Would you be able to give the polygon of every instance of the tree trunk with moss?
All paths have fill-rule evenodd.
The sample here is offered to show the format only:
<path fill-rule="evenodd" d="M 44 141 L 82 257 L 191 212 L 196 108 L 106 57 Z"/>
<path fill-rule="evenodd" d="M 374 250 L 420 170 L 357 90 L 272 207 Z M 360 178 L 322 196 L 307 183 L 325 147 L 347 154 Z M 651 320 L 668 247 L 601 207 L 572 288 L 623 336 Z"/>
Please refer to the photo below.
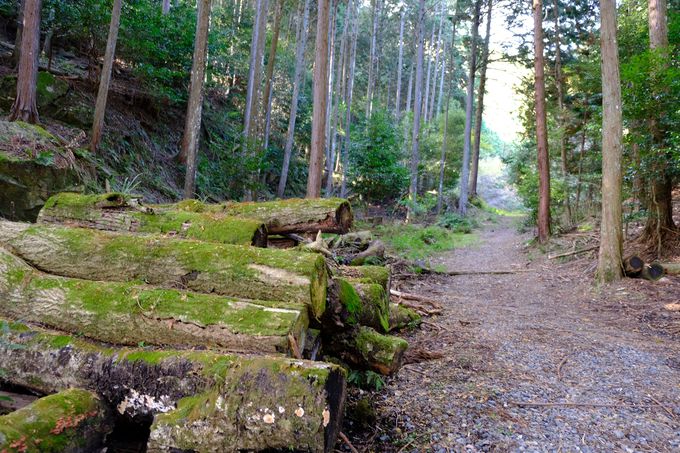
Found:
<path fill-rule="evenodd" d="M 75 228 L 67 228 L 45 225 L 35 225 L 0 221 L 0 243 L 32 266 L 50 274 L 96 281 L 143 281 L 149 284 L 248 299 L 284 301 L 308 306 L 311 316 L 320 318 L 326 308 L 326 297 L 328 278 L 325 259 L 319 254 L 211 243 L 158 236 L 140 236 Z"/>
<path fill-rule="evenodd" d="M 0 345 L 0 367 L 6 371 L 6 381 L 48 394 L 77 386 L 96 392 L 109 407 L 115 408 L 121 415 L 143 423 L 153 421 L 148 451 L 175 451 L 179 450 L 216 451 L 266 450 L 331 451 L 341 427 L 346 387 L 345 372 L 335 365 L 274 357 L 229 355 L 203 351 L 116 349 L 16 323 L 2 321 L 3 335 Z"/>
<path fill-rule="evenodd" d="M 335 275 L 360 283 L 374 283 L 379 285 L 389 294 L 391 283 L 391 275 L 389 267 L 385 266 L 378 266 L 366 265 L 364 266 L 339 266 L 334 272 Z"/>
<path fill-rule="evenodd" d="M 353 221 L 353 216 L 350 204 L 347 200 L 335 198 L 329 199 L 293 199 L 262 202 L 229 203 L 221 204 L 206 204 L 196 201 L 183 202 L 172 205 L 158 206 L 162 209 L 198 212 L 218 212 L 231 216 L 255 219 L 263 222 L 267 227 L 269 234 L 310 233 L 322 232 L 344 234 L 351 228 Z"/>
<path fill-rule="evenodd" d="M 263 222 L 252 219 L 237 218 L 218 213 L 205 213 L 162 211 L 144 207 L 135 199 L 119 193 L 111 193 L 100 195 L 83 195 L 72 193 L 62 193 L 49 198 L 39 215 L 37 222 L 47 224 L 61 224 L 69 226 L 111 231 L 150 233 L 158 233 L 211 242 L 262 247 L 267 247 L 267 229 Z"/>
<path fill-rule="evenodd" d="M 404 353 L 409 345 L 406 341 L 397 337 L 380 334 L 370 327 L 358 326 L 354 330 L 326 337 L 324 343 L 324 350 L 329 353 L 356 367 L 367 369 L 386 375 L 393 374 L 401 367 Z"/>
<path fill-rule="evenodd" d="M 134 283 L 97 282 L 46 275 L 32 268 L 18 258 L 0 249 L 0 316 L 36 323 L 108 343 L 135 345 L 142 343 L 153 345 L 204 346 L 235 352 L 262 353 L 288 352 L 291 336 L 298 348 L 303 348 L 308 324 L 308 314 L 305 308 L 280 302 L 246 301 L 212 295 L 206 295 L 171 289 L 158 289 Z"/>
<path fill-rule="evenodd" d="M 0 452 L 17 452 L 36 451 L 48 453 L 66 453 L 98 450 L 105 436 L 113 430 L 113 422 L 110 411 L 97 396 L 88 391 L 79 389 L 69 389 L 62 392 L 39 399 L 25 407 L 0 418 Z"/>
<path fill-rule="evenodd" d="M 389 310 L 390 310 L 389 321 L 389 329 L 390 331 L 403 329 L 416 326 L 420 324 L 422 320 L 421 316 L 413 310 L 409 308 L 399 304 L 390 303 Z"/>
<path fill-rule="evenodd" d="M 346 328 L 360 325 L 370 327 L 385 333 L 389 330 L 389 298 L 385 290 L 380 284 L 359 282 L 354 279 L 334 278 L 334 288 L 337 293 L 337 300 L 341 303 L 333 309 L 326 312 L 335 316 L 336 325 L 340 324 Z"/>

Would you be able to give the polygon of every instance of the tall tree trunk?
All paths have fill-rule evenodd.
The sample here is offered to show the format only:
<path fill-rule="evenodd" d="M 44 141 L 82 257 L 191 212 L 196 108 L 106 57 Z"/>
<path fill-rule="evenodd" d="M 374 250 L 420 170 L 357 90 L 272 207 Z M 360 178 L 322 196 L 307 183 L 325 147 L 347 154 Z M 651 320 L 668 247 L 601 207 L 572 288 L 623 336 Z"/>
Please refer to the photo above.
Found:
<path fill-rule="evenodd" d="M 377 61 L 377 42 L 378 26 L 381 2 L 383 0 L 373 0 L 373 13 L 371 37 L 369 69 L 368 76 L 367 94 L 366 117 L 370 117 L 371 115 L 374 92 Z"/>
<path fill-rule="evenodd" d="M 474 91 L 476 68 L 477 47 L 479 20 L 481 7 L 481 0 L 475 0 L 474 9 L 469 60 L 469 70 L 467 86 L 466 113 L 462 169 L 460 177 L 460 194 L 458 211 L 460 215 L 465 216 L 467 212 L 468 197 L 469 172 L 471 153 L 471 139 L 473 115 Z"/>
<path fill-rule="evenodd" d="M 24 21 L 24 11 L 26 0 L 19 0 L 18 5 L 17 25 L 15 39 L 15 45 L 14 50 L 12 56 L 12 61 L 14 66 L 18 68 L 19 64 L 21 51 Z"/>
<path fill-rule="evenodd" d="M 266 78 L 264 94 L 265 110 L 264 141 L 264 149 L 268 149 L 271 124 L 271 116 L 272 94 L 273 76 L 277 51 L 279 36 L 280 32 L 281 20 L 283 13 L 284 0 L 278 0 L 276 8 L 272 37 L 266 71 Z"/>
<path fill-rule="evenodd" d="M 571 192 L 568 185 L 569 177 L 565 130 L 566 124 L 564 102 L 564 83 L 562 75 L 561 48 L 559 10 L 559 4 L 558 0 L 553 0 L 553 11 L 555 26 L 555 81 L 557 90 L 558 106 L 558 117 L 560 144 L 561 169 L 566 189 L 565 206 L 566 216 L 570 224 L 572 221 L 570 197 Z"/>
<path fill-rule="evenodd" d="M 192 66 L 189 98 L 184 133 L 182 143 L 182 154 L 187 157 L 184 193 L 184 199 L 194 198 L 195 192 L 195 183 L 197 164 L 197 151 L 201 126 L 204 81 L 207 62 L 207 49 L 210 19 L 211 0 L 199 0 L 198 5 L 195 43 Z"/>
<path fill-rule="evenodd" d="M 411 107 L 413 90 L 413 80 L 415 65 L 411 64 L 409 75 L 407 91 L 407 95 L 405 109 L 406 113 L 411 111 Z"/>
<path fill-rule="evenodd" d="M 329 50 L 328 46 L 329 34 L 330 1 L 318 1 L 317 32 L 316 36 L 313 93 L 312 135 L 306 198 L 320 198 L 324 154 L 326 122 L 329 81 Z"/>
<path fill-rule="evenodd" d="M 482 126 L 483 118 L 486 77 L 489 53 L 490 29 L 492 14 L 492 0 L 488 0 L 488 5 L 486 29 L 486 33 L 483 46 L 480 78 L 480 82 L 478 90 L 478 100 L 476 108 L 476 113 L 473 152 L 471 164 L 470 193 L 472 197 L 477 197 L 477 188 Z"/>
<path fill-rule="evenodd" d="M 442 42 L 442 33 L 444 13 L 445 11 L 444 2 L 441 2 L 440 18 L 438 28 L 437 38 L 435 50 L 435 58 L 433 67 L 432 84 L 430 101 L 429 102 L 428 121 L 434 118 L 437 94 L 437 82 L 439 71 L 439 64 Z"/>
<path fill-rule="evenodd" d="M 264 40 L 266 33 L 266 28 L 268 5 L 268 0 L 256 0 L 255 5 L 255 15 L 254 19 L 250 52 L 250 60 L 247 91 L 246 96 L 246 102 L 244 114 L 244 128 L 243 132 L 245 137 L 249 138 L 253 136 L 257 114 L 259 87 L 261 79 L 261 74 L 262 58 L 264 47 Z"/>
<path fill-rule="evenodd" d="M 399 119 L 401 115 L 401 95 L 402 87 L 403 45 L 403 41 L 405 18 L 405 7 L 406 6 L 402 5 L 400 16 L 399 50 L 398 54 L 396 92 L 396 104 L 395 106 L 396 118 Z"/>
<path fill-rule="evenodd" d="M 441 67 L 439 91 L 435 113 L 436 116 L 441 113 L 443 96 L 444 90 L 446 65 L 442 63 Z"/>
<path fill-rule="evenodd" d="M 325 164 L 324 169 L 333 168 L 328 166 L 331 155 L 331 122 L 334 99 L 335 99 L 333 87 L 334 85 L 334 76 L 333 72 L 336 65 L 337 53 L 335 48 L 337 23 L 336 18 L 339 1 L 333 0 L 329 17 L 329 67 L 328 74 L 329 74 L 326 110 L 325 136 L 324 153 L 324 160 Z M 326 179 L 333 173 L 326 173 Z M 322 179 L 322 186 L 325 180 Z"/>
<path fill-rule="evenodd" d="M 304 57 L 308 32 L 310 0 L 304 0 L 304 7 L 298 27 L 297 35 L 296 56 L 295 71 L 293 85 L 293 91 L 290 110 L 289 121 L 284 151 L 284 155 L 280 179 L 276 195 L 280 198 L 284 196 L 294 141 L 294 137 L 297 114 L 300 89 L 303 79 L 305 69 L 304 64 Z"/>
<path fill-rule="evenodd" d="M 424 55 L 424 20 L 426 12 L 425 7 L 425 0 L 419 0 L 416 39 L 417 46 L 416 69 L 414 117 L 412 135 L 412 149 L 410 165 L 410 174 L 409 201 L 407 216 L 407 222 L 413 218 L 413 211 L 417 203 L 418 185 L 418 174 L 420 151 L 419 147 L 422 106 L 423 65 Z"/>
<path fill-rule="evenodd" d="M 352 35 L 352 42 L 349 60 L 349 72 L 347 84 L 346 97 L 345 139 L 342 154 L 341 198 L 347 198 L 347 175 L 349 163 L 349 157 L 351 141 L 351 118 L 352 120 L 351 110 L 353 95 L 356 61 L 356 56 L 358 36 L 358 26 L 359 22 L 358 5 L 353 3 L 354 9 Z"/>
<path fill-rule="evenodd" d="M 602 217 L 600 233 L 600 244 L 598 262 L 598 278 L 602 283 L 622 278 L 622 126 L 621 93 L 617 39 L 616 33 L 617 25 L 615 0 L 600 0 L 601 32 L 603 113 L 602 132 Z"/>
<path fill-rule="evenodd" d="M 546 243 L 550 234 L 550 173 L 546 116 L 545 82 L 544 73 L 544 52 L 542 18 L 542 0 L 533 0 L 534 36 L 534 59 L 535 81 L 535 104 L 536 122 L 537 156 L 539 179 L 539 201 L 537 222 L 538 230 L 538 238 L 540 243 Z"/>
<path fill-rule="evenodd" d="M 339 108 L 341 100 L 345 98 L 342 88 L 343 84 L 343 75 L 346 51 L 348 44 L 348 33 L 351 7 L 352 0 L 349 0 L 346 9 L 344 20 L 343 29 L 340 41 L 340 51 L 336 70 L 335 83 L 335 93 L 332 111 L 331 140 L 329 151 L 329 158 L 326 164 L 327 177 L 326 182 L 326 196 L 332 196 L 333 192 L 333 171 L 335 166 L 337 142 L 337 129 L 339 118 Z"/>
<path fill-rule="evenodd" d="M 658 117 L 650 119 L 649 124 L 652 140 L 660 155 L 656 160 L 653 177 L 650 182 L 651 192 L 648 198 L 648 216 L 643 235 L 648 242 L 657 243 L 658 253 L 660 254 L 663 240 L 669 232 L 674 232 L 676 228 L 672 216 L 673 201 L 672 197 L 673 183 L 672 178 L 668 173 L 668 161 L 666 140 L 667 132 L 658 119 L 665 113 L 658 111 Z M 648 0 L 648 11 L 650 46 L 652 50 L 662 50 L 668 48 L 667 0 Z M 657 88 L 657 96 L 664 88 Z"/>
<path fill-rule="evenodd" d="M 162 13 L 163 15 L 167 15 L 169 12 L 171 7 L 171 3 L 170 0 L 161 0 L 163 1 L 162 6 Z"/>
<path fill-rule="evenodd" d="M 430 93 L 430 84 L 432 65 L 432 59 L 430 55 L 428 55 L 427 60 L 428 60 L 426 77 L 424 81 L 425 85 L 424 92 L 424 102 L 422 116 L 423 114 L 423 121 L 426 122 L 428 121 L 428 113 Z M 430 42 L 428 48 L 432 49 L 434 45 L 435 29 L 433 25 Z"/>
<path fill-rule="evenodd" d="M 40 24 L 41 0 L 23 0 L 23 25 L 19 58 L 16 97 L 9 114 L 9 120 L 14 121 L 18 120 L 34 124 L 39 122 L 36 100 L 38 61 L 40 46 Z"/>
<path fill-rule="evenodd" d="M 122 4 L 122 0 L 114 0 L 112 11 L 108 37 L 103 66 L 100 76 L 100 83 L 95 108 L 92 133 L 90 148 L 91 152 L 96 152 L 102 138 L 105 119 L 105 114 L 113 64 L 119 29 Z"/>
<path fill-rule="evenodd" d="M 444 129 L 442 146 L 439 165 L 439 178 L 437 202 L 437 215 L 441 214 L 443 207 L 443 201 L 444 181 L 446 161 L 448 127 L 449 109 L 453 85 L 451 84 L 447 90 L 444 124 Z M 455 54 L 454 56 L 456 34 L 457 18 L 457 13 L 453 20 L 452 34 L 449 58 L 452 71 L 455 64 Z M 443 68 L 441 86 L 443 87 L 445 83 L 446 65 L 447 61 L 446 54 L 444 54 L 442 65 Z"/>

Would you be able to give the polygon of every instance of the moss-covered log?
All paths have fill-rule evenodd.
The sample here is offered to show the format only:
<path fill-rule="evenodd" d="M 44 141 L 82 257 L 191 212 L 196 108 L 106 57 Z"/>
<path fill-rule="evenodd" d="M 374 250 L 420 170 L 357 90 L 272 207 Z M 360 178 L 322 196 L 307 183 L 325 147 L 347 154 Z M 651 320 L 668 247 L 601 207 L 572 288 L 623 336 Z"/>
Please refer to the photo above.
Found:
<path fill-rule="evenodd" d="M 76 386 L 98 393 L 106 403 L 123 415 L 143 422 L 155 418 L 149 451 L 193 450 L 200 451 L 227 451 L 281 449 L 304 451 L 331 451 L 342 423 L 346 383 L 344 370 L 337 366 L 323 363 L 264 356 L 241 356 L 202 351 L 115 349 L 20 324 L 0 321 L 3 325 L 0 347 L 0 367 L 5 371 L 1 379 L 48 394 Z"/>
<path fill-rule="evenodd" d="M 307 305 L 312 315 L 318 318 L 325 312 L 328 280 L 325 258 L 317 254 L 213 243 L 184 239 L 177 239 L 160 236 L 141 236 L 76 228 L 68 228 L 46 225 L 33 225 L 0 221 L 0 243 L 32 266 L 51 274 L 96 281 L 143 281 L 150 284 L 181 288 L 203 293 L 212 293 L 246 299 L 282 301 Z"/>
<path fill-rule="evenodd" d="M 337 276 L 361 283 L 372 283 L 379 284 L 388 293 L 389 293 L 391 281 L 391 274 L 389 266 L 378 266 L 366 265 L 364 266 L 339 266 L 335 272 Z"/>
<path fill-rule="evenodd" d="M 359 326 L 353 330 L 330 336 L 325 337 L 323 345 L 325 352 L 338 357 L 353 366 L 368 369 L 386 375 L 394 374 L 402 365 L 404 353 L 408 346 L 406 340 L 393 336 L 383 335 L 369 327 Z"/>
<path fill-rule="evenodd" d="M 84 195 L 72 193 L 61 193 L 50 198 L 40 212 L 37 222 L 51 224 L 58 224 L 109 231 L 133 232 L 166 234 L 212 242 L 263 247 L 267 247 L 267 230 L 263 222 L 257 220 L 233 217 L 218 213 L 198 213 L 182 211 L 163 211 L 157 212 L 152 209 L 141 206 L 137 200 L 127 195 L 116 193 L 110 193 L 99 195 Z"/>
<path fill-rule="evenodd" d="M 293 199 L 264 202 L 228 203 L 215 205 L 205 204 L 192 200 L 171 205 L 159 206 L 161 209 L 180 210 L 195 212 L 219 212 L 232 216 L 256 219 L 265 223 L 270 234 L 307 233 L 315 233 L 320 232 L 345 234 L 351 228 L 353 221 L 353 216 L 349 202 L 343 199 L 332 198 L 330 199 Z"/>
<path fill-rule="evenodd" d="M 413 310 L 400 304 L 390 303 L 389 328 L 390 331 L 397 330 L 418 326 L 422 320 L 421 316 Z"/>
<path fill-rule="evenodd" d="M 304 347 L 306 331 L 308 326 L 308 314 L 306 308 L 277 308 L 277 302 L 244 301 L 213 295 L 206 295 L 171 289 L 158 289 L 134 283 L 116 282 L 96 282 L 78 279 L 50 276 L 35 270 L 18 258 L 0 248 L 0 315 L 30 322 L 38 322 L 44 325 L 109 343 L 135 345 L 141 342 L 152 345 L 177 345 L 214 347 L 230 351 L 271 353 L 288 351 L 290 334 L 300 347 Z"/>
<path fill-rule="evenodd" d="M 663 267 L 665 274 L 670 275 L 680 275 L 680 263 L 657 263 L 659 264 Z"/>
<path fill-rule="evenodd" d="M 389 329 L 389 297 L 381 285 L 373 283 L 363 283 L 343 278 L 335 278 L 334 282 L 337 288 L 338 299 L 342 308 L 338 316 L 343 325 L 350 326 L 355 326 L 359 325 L 371 327 L 382 332 L 387 332 Z"/>
<path fill-rule="evenodd" d="M 113 425 L 110 411 L 95 395 L 88 391 L 79 389 L 70 389 L 37 400 L 31 404 L 10 414 L 0 417 L 0 451 L 9 453 L 46 452 L 61 453 L 95 451 L 101 446 L 104 436 L 112 430 Z"/>

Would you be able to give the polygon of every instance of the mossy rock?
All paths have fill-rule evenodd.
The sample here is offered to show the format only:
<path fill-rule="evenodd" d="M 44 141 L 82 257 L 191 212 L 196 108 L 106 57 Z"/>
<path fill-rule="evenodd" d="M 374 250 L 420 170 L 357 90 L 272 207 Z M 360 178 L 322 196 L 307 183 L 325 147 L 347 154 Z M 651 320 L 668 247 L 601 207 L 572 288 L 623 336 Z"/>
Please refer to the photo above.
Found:
<path fill-rule="evenodd" d="M 69 84 L 65 81 L 48 72 L 40 71 L 37 76 L 36 99 L 39 112 L 43 109 L 51 105 L 55 104 L 57 100 L 65 96 L 69 90 Z M 0 82 L 0 107 L 4 110 L 9 111 L 14 101 L 16 94 L 16 76 L 11 75 L 3 78 Z"/>
<path fill-rule="evenodd" d="M 56 138 L 42 127 L 21 122 L 0 121 L 0 216 L 14 220 L 35 221 L 40 210 L 47 199 L 55 193 L 67 190 L 77 190 L 82 184 L 81 178 L 70 161 L 64 158 L 64 152 Z"/>
<path fill-rule="evenodd" d="M 71 389 L 41 398 L 29 405 L 10 414 L 0 417 L 0 452 L 55 452 L 53 453 L 92 451 L 101 446 L 104 436 L 112 430 L 113 424 L 109 411 L 96 395 L 88 391 L 79 389 Z"/>

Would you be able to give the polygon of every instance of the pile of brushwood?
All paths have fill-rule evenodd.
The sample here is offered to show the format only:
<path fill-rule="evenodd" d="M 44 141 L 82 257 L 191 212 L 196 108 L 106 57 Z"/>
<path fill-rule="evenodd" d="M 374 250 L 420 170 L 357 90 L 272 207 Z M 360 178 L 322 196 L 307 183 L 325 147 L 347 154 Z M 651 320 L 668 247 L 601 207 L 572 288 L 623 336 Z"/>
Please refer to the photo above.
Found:
<path fill-rule="evenodd" d="M 150 427 L 148 451 L 229 451 L 283 449 L 320 452 L 331 451 L 340 433 L 345 402 L 347 369 L 363 369 L 388 375 L 398 370 L 408 343 L 387 333 L 418 320 L 413 310 L 390 303 L 390 269 L 379 265 L 348 266 L 340 263 L 366 264 L 380 259 L 380 243 L 367 244 L 370 254 L 338 257 L 336 252 L 361 239 L 349 232 L 353 220 L 349 203 L 339 199 L 213 204 L 188 201 L 170 205 L 145 206 L 136 198 L 121 194 L 87 195 L 64 193 L 52 197 L 41 211 L 37 225 L 0 221 L 0 381 L 7 387 L 27 389 L 46 396 L 0 418 L 0 451 L 72 451 L 99 445 L 118 420 Z M 338 234 L 327 243 L 320 232 Z"/>

